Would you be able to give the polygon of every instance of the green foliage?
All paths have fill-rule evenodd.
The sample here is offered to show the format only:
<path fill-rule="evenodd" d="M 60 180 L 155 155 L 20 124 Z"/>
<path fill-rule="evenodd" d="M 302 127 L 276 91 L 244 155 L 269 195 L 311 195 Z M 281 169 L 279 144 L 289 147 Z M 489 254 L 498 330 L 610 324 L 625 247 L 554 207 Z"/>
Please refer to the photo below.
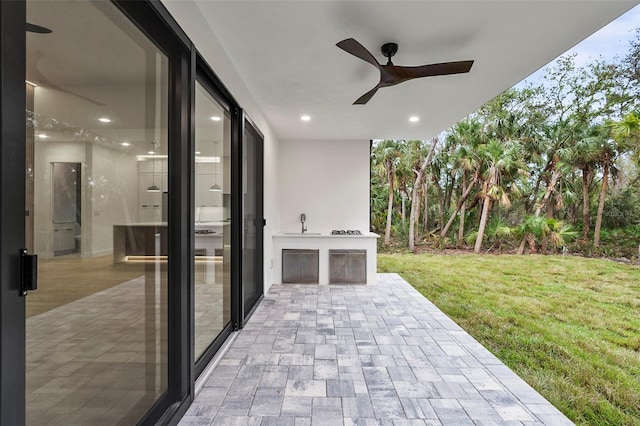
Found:
<path fill-rule="evenodd" d="M 619 228 L 628 227 L 633 225 L 640 224 L 640 195 L 633 188 L 627 187 L 620 193 L 609 196 L 605 203 L 605 208 L 603 218 L 605 227 L 612 229 Z"/>
<path fill-rule="evenodd" d="M 598 59 L 579 67 L 574 56 L 564 56 L 547 69 L 544 82 L 538 86 L 507 90 L 438 136 L 443 141 L 417 188 L 413 188 L 417 170 L 429 146 L 425 141 L 378 141 L 373 144 L 372 157 L 371 222 L 375 232 L 385 232 L 387 216 L 392 218 L 391 234 L 397 239 L 405 241 L 412 191 L 419 191 L 418 241 L 425 243 L 436 240 L 439 248 L 457 244 L 462 205 L 465 209 L 464 238 L 467 244 L 476 244 L 483 250 L 509 250 L 519 246 L 524 236 L 533 234 L 535 249 L 553 251 L 565 246 L 588 255 L 616 254 L 620 251 L 610 234 L 613 229 L 631 227 L 637 222 L 640 200 L 640 67 L 637 60 L 640 54 L 640 29 L 624 57 L 610 64 Z M 405 194 L 405 224 L 401 225 L 401 194 Z M 387 210 L 390 190 L 393 202 L 392 211 Z M 576 230 L 582 230 L 580 241 L 573 242 L 577 234 Z M 597 243 L 614 246 L 596 249 Z"/>

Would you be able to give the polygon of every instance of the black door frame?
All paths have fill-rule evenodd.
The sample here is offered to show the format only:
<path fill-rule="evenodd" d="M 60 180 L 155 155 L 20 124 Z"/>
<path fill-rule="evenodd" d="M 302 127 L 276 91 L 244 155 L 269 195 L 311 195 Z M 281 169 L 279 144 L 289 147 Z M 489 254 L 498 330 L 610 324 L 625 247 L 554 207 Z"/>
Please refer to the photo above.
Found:
<path fill-rule="evenodd" d="M 25 32 L 26 2 L 22 1 L 0 1 L 0 4 L 0 199 L 0 424 L 13 425 L 20 425 L 25 423 L 25 302 L 23 297 L 19 295 L 20 281 L 20 269 L 19 250 L 25 246 L 25 205 L 26 115 L 25 111 L 26 105 L 25 82 L 26 39 Z"/>

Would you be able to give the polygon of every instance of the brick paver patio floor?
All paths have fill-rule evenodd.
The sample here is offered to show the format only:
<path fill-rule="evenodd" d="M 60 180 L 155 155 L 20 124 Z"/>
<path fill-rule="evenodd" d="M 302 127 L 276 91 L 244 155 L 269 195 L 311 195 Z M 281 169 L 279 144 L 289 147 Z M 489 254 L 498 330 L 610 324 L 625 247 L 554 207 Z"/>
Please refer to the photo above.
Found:
<path fill-rule="evenodd" d="M 273 285 L 243 330 L 238 332 L 228 350 L 222 355 L 180 424 L 185 425 L 454 425 L 562 425 L 573 424 L 553 406 L 431 303 L 396 274 L 379 274 L 376 285 Z"/>

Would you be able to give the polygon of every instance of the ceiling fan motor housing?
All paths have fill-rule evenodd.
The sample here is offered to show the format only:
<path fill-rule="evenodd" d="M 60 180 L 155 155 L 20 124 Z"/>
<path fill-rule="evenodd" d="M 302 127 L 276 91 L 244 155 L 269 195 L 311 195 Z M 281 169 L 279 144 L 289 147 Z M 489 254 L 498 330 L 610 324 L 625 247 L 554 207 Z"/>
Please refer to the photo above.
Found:
<path fill-rule="evenodd" d="M 390 61 L 392 57 L 396 54 L 398 49 L 398 45 L 395 43 L 393 43 L 389 42 L 391 43 L 386 43 L 381 46 L 381 51 L 384 56 L 388 58 L 389 62 Z"/>

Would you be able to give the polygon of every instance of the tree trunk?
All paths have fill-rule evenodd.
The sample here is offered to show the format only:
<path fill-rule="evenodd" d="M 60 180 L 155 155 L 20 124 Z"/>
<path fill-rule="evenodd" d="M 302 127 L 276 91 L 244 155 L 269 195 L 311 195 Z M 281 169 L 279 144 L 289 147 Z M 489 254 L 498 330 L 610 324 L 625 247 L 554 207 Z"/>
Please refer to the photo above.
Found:
<path fill-rule="evenodd" d="M 443 213 L 444 205 L 444 194 L 442 188 L 440 184 L 435 177 L 434 178 L 433 182 L 436 187 L 438 198 L 438 209 L 439 219 L 438 226 L 441 230 L 442 229 L 444 222 L 444 211 Z"/>
<path fill-rule="evenodd" d="M 546 255 L 548 249 L 549 235 L 545 234 L 542 239 L 541 242 L 541 254 Z M 550 219 L 553 218 L 554 208 L 554 204 L 551 202 L 547 202 L 546 205 L 546 217 Z"/>
<path fill-rule="evenodd" d="M 392 220 L 393 204 L 394 192 L 394 188 L 393 181 L 394 183 L 393 175 L 392 171 L 388 167 L 387 174 L 389 182 L 389 192 L 387 213 L 385 233 L 384 244 L 388 246 L 390 243 L 390 236 Z"/>
<path fill-rule="evenodd" d="M 445 238 L 456 217 L 458 213 L 463 207 L 466 200 L 470 194 L 478 179 L 478 173 L 476 173 L 470 184 L 465 188 L 463 193 L 458 201 L 458 202 L 454 211 L 451 215 L 448 221 L 442 230 L 440 234 L 440 238 Z"/>
<path fill-rule="evenodd" d="M 428 231 L 428 212 L 429 208 L 428 201 L 428 184 L 426 178 L 423 182 L 424 209 L 423 216 L 423 228 L 425 233 L 429 232 Z"/>
<path fill-rule="evenodd" d="M 401 216 L 402 224 L 404 227 L 406 220 L 406 208 L 405 210 L 406 202 L 406 194 L 405 192 L 401 192 Z"/>
<path fill-rule="evenodd" d="M 412 252 L 415 251 L 415 225 L 417 221 L 417 217 L 419 208 L 419 190 L 426 167 L 429 165 L 437 144 L 437 139 L 434 137 L 430 150 L 420 168 L 416 173 L 416 176 L 412 191 L 412 195 L 409 225 L 409 248 Z"/>
<path fill-rule="evenodd" d="M 583 239 L 585 242 L 588 241 L 589 236 L 590 224 L 590 209 L 589 186 L 589 171 L 587 166 L 582 169 L 582 179 L 583 201 Z"/>
<path fill-rule="evenodd" d="M 464 239 L 464 227 L 466 211 L 465 205 L 464 201 L 460 209 L 459 220 L 458 238 L 457 241 L 457 248 L 461 248 L 463 247 Z"/>
<path fill-rule="evenodd" d="M 535 216 L 539 216 L 542 211 L 545 207 L 550 197 L 554 191 L 561 174 L 557 169 L 554 169 L 549 183 L 547 187 L 546 191 L 540 203 L 537 207 L 535 212 Z M 524 236 L 522 241 L 518 249 L 517 254 L 519 255 L 523 254 L 527 240 L 533 240 L 533 236 L 529 233 Z M 535 244 L 533 247 L 535 251 Z"/>
<path fill-rule="evenodd" d="M 479 254 L 481 249 L 485 228 L 488 220 L 489 212 L 491 205 L 491 198 L 487 195 L 485 195 L 482 210 L 478 233 L 477 237 L 475 242 L 474 253 Z"/>
<path fill-rule="evenodd" d="M 609 159 L 607 158 L 604 163 L 604 167 L 602 184 L 599 202 L 597 214 L 596 222 L 594 230 L 594 247 L 600 247 L 600 234 L 602 222 L 602 218 L 604 209 L 605 202 L 608 183 L 609 167 L 610 169 Z"/>
<path fill-rule="evenodd" d="M 528 234 L 524 236 L 518 248 L 517 253 L 518 255 L 522 255 L 524 252 L 528 238 Z"/>

